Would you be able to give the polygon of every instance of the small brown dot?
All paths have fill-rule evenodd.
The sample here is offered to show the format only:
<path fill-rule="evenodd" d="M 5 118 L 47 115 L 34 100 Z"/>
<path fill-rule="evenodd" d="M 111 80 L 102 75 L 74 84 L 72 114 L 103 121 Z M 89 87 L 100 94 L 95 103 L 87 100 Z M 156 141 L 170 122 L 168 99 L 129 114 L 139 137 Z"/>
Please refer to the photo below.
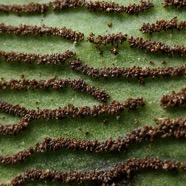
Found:
<path fill-rule="evenodd" d="M 162 65 L 166 65 L 168 63 L 166 61 L 162 61 L 161 63 Z"/>
<path fill-rule="evenodd" d="M 21 77 L 23 80 L 25 78 L 24 74 L 21 74 L 20 78 Z"/>
<path fill-rule="evenodd" d="M 108 117 L 107 119 L 106 117 L 103 121 L 104 124 L 107 124 L 109 121 Z"/>
<path fill-rule="evenodd" d="M 112 22 L 111 22 L 107 24 L 109 26 L 107 27 L 112 27 L 113 26 Z"/>
<path fill-rule="evenodd" d="M 134 122 L 135 124 L 139 124 L 139 120 L 135 119 Z"/>
<path fill-rule="evenodd" d="M 112 48 L 111 51 L 111 52 L 113 55 L 117 55 L 118 54 L 118 50 L 116 48 Z"/>
<path fill-rule="evenodd" d="M 85 135 L 89 135 L 90 134 L 87 130 L 85 133 Z"/>

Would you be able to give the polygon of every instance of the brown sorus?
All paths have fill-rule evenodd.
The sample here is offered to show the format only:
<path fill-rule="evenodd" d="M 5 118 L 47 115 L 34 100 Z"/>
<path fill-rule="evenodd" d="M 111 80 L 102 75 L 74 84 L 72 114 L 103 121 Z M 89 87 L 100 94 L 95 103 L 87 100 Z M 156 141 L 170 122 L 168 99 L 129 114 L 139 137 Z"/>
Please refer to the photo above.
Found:
<path fill-rule="evenodd" d="M 12 52 L 0 51 L 0 59 L 1 59 L 6 62 L 21 62 L 29 64 L 35 63 L 40 64 L 47 64 L 58 65 L 62 64 L 67 60 L 75 56 L 76 54 L 75 52 L 67 50 L 63 53 L 45 54 L 46 55 L 31 53 L 22 53 Z"/>
<path fill-rule="evenodd" d="M 23 13 L 41 13 L 41 14 L 47 11 L 48 11 L 49 7 L 49 4 L 47 3 L 43 4 L 33 3 L 29 3 L 27 4 L 19 5 L 15 4 L 11 5 L 0 4 L 0 12 L 10 13 L 14 13 L 18 14 Z"/>
<path fill-rule="evenodd" d="M 86 5 L 89 10 L 94 11 L 100 12 L 113 13 L 119 13 L 124 12 L 131 15 L 137 15 L 141 12 L 143 12 L 150 9 L 154 6 L 153 3 L 148 0 L 149 1 L 144 1 L 142 0 L 138 3 L 140 4 L 131 4 L 128 6 L 123 6 L 113 2 L 95 1 L 87 1 L 87 5 Z"/>
<path fill-rule="evenodd" d="M 177 45 L 171 46 L 164 44 L 164 43 L 151 40 L 144 40 L 144 39 L 139 37 L 135 38 L 132 36 L 131 36 L 128 41 L 131 48 L 137 48 L 145 50 L 146 53 L 152 52 L 150 53 L 159 52 L 160 52 L 164 54 L 173 55 L 185 56 L 186 54 L 186 47 Z"/>
<path fill-rule="evenodd" d="M 182 89 L 177 92 L 173 92 L 173 93 L 169 95 L 165 95 L 161 98 L 160 102 L 161 106 L 163 106 L 165 108 L 171 108 L 177 106 L 185 107 L 186 105 L 186 87 L 183 87 Z"/>
<path fill-rule="evenodd" d="M 124 34 L 120 32 L 121 33 L 114 34 L 114 33 L 106 35 L 98 35 L 96 38 L 95 35 L 96 34 L 90 33 L 88 38 L 87 36 L 87 40 L 91 43 L 95 44 L 97 49 L 100 49 L 101 46 L 109 45 L 113 46 L 118 47 L 119 44 L 121 44 L 127 40 L 127 34 Z"/>
<path fill-rule="evenodd" d="M 178 9 L 181 8 L 185 7 L 186 5 L 186 0 L 164 0 L 163 5 L 165 7 L 170 6 L 174 6 L 178 8 Z"/>
<path fill-rule="evenodd" d="M 141 170 L 149 169 L 156 170 L 167 171 L 180 170 L 185 171 L 186 169 L 186 162 L 181 162 L 174 160 L 162 160 L 158 158 L 148 158 L 146 157 L 142 159 L 134 158 L 128 159 L 121 163 L 118 163 L 114 165 L 109 169 L 103 170 L 97 170 L 82 172 L 59 172 L 56 170 L 51 170 L 45 169 L 47 170 L 33 169 L 27 170 L 23 173 L 20 174 L 11 180 L 11 182 L 6 184 L 1 184 L 4 186 L 17 186 L 22 185 L 26 182 L 31 181 L 56 181 L 62 183 L 80 183 L 89 181 L 90 182 L 95 182 L 96 181 L 104 186 L 111 181 L 121 177 L 126 178 L 130 178 L 135 173 Z"/>
<path fill-rule="evenodd" d="M 102 115 L 106 115 L 104 114 L 117 116 L 119 115 L 125 110 L 134 110 L 141 106 L 145 105 L 144 99 L 142 98 L 129 98 L 123 103 L 121 103 L 114 100 L 110 105 L 106 105 L 104 104 L 96 106 L 96 105 L 89 107 L 88 106 L 76 107 L 71 104 L 67 106 L 62 108 L 60 107 L 56 109 L 51 110 L 49 109 L 42 109 L 44 110 L 38 109 L 36 110 L 32 109 L 28 109 L 24 107 L 21 107 L 19 104 L 15 105 L 5 102 L 0 102 L 0 109 L 1 111 L 6 113 L 15 115 L 24 118 L 17 124 L 11 125 L 0 125 L 0 134 L 3 135 L 10 135 L 19 133 L 22 130 L 26 128 L 31 121 L 41 119 L 48 121 L 49 120 L 62 120 L 66 118 L 83 118 L 89 116 L 96 117 Z"/>
<path fill-rule="evenodd" d="M 86 0 L 72 0 L 68 1 L 64 0 L 55 0 L 50 2 L 49 3 L 49 4 L 51 8 L 53 11 L 57 11 L 64 10 L 70 8 L 74 9 L 75 8 L 86 8 Z"/>
<path fill-rule="evenodd" d="M 1 25 L 0 23 L 0 33 L 11 34 L 29 36 L 40 36 L 44 35 L 51 36 L 57 36 L 62 37 L 71 41 L 75 41 L 78 42 L 84 40 L 84 35 L 83 33 L 74 31 L 65 27 L 61 28 L 52 27 L 40 26 L 25 25 L 21 25 L 17 27 L 16 26 L 6 25 L 2 23 Z"/>
<path fill-rule="evenodd" d="M 122 151 L 127 152 L 127 150 L 131 145 L 136 144 L 142 143 L 145 141 L 152 141 L 158 139 L 162 139 L 170 137 L 178 138 L 176 139 L 186 138 L 186 128 L 185 121 L 186 123 L 186 118 L 178 118 L 176 119 L 166 118 L 158 121 L 159 125 L 155 126 L 151 126 L 147 125 L 137 129 L 135 129 L 130 132 L 123 137 L 120 137 L 114 140 L 110 138 L 104 141 L 90 140 L 92 141 L 86 140 L 72 139 L 60 137 L 61 138 L 54 139 L 46 137 L 43 141 L 39 142 L 33 146 L 30 147 L 15 154 L 8 156 L 0 156 L 0 164 L 15 164 L 23 161 L 27 158 L 37 153 L 41 153 L 51 151 L 55 151 L 61 149 L 78 150 L 94 152 L 98 153 L 105 152 L 118 152 Z M 86 132 L 85 134 L 90 134 Z"/>
<path fill-rule="evenodd" d="M 69 1 L 61 0 L 55 0 L 48 3 L 31 3 L 20 5 L 15 4 L 9 5 L 0 4 L 0 12 L 14 13 L 19 14 L 23 13 L 30 14 L 36 13 L 37 14 L 42 14 L 46 12 L 50 9 L 51 9 L 54 11 L 62 10 L 70 8 L 85 7 L 85 0 L 73 0 Z"/>
<path fill-rule="evenodd" d="M 172 78 L 180 76 L 185 76 L 186 72 L 186 67 L 185 65 L 176 67 L 159 67 L 155 68 L 141 67 L 135 67 L 137 66 L 126 68 L 114 67 L 102 68 L 100 69 L 94 68 L 82 63 L 80 59 L 75 59 L 68 63 L 72 69 L 72 70 L 80 72 L 93 78 L 124 78 L 129 79 L 127 78 L 136 79 L 141 83 L 144 83 L 145 79 L 148 78 Z"/>
<path fill-rule="evenodd" d="M 78 90 L 82 92 L 86 92 L 91 95 L 95 97 L 98 101 L 105 102 L 107 102 L 107 100 L 109 97 L 109 95 L 104 91 L 100 89 L 93 86 L 89 86 L 86 82 L 81 79 L 76 79 L 72 80 L 68 79 L 64 79 L 50 78 L 52 79 L 44 80 L 40 80 L 32 79 L 33 80 L 24 79 L 19 80 L 13 79 L 9 80 L 11 81 L 0 80 L 0 89 L 5 90 L 22 90 L 37 89 L 46 90 L 51 89 L 55 89 L 57 90 L 65 88 L 68 86 L 76 90 Z"/>
<path fill-rule="evenodd" d="M 118 48 L 119 43 L 120 45 L 127 40 L 127 34 L 124 34 L 120 32 L 121 33 L 114 34 L 114 33 L 106 35 L 98 35 L 96 38 L 95 35 L 96 34 L 90 33 L 88 38 L 87 36 L 87 40 L 91 43 L 95 44 L 97 49 L 98 49 L 101 55 L 103 55 L 103 49 L 102 51 L 101 46 L 110 45 L 115 47 L 111 49 L 111 53 L 115 55 L 119 54 L 118 53 L 118 50 L 115 48 Z"/>
<path fill-rule="evenodd" d="M 133 15 L 133 14 L 137 15 L 140 13 L 150 9 L 154 6 L 153 3 L 148 0 L 146 1 L 142 0 L 137 4 L 131 4 L 127 6 L 123 6 L 113 2 L 96 1 L 76 0 L 72 0 L 68 1 L 64 0 L 55 0 L 48 3 L 41 4 L 35 3 L 31 3 L 20 5 L 12 4 L 14 5 L 8 5 L 0 4 L 0 12 L 14 13 L 18 14 L 25 13 L 29 14 L 34 13 L 41 14 L 47 12 L 50 8 L 54 11 L 58 11 L 63 10 L 70 8 L 86 8 L 91 11 L 101 12 L 112 13 L 120 13 L 124 12 L 128 14 Z"/>
<path fill-rule="evenodd" d="M 140 29 L 140 31 L 144 33 L 153 34 L 155 32 L 159 32 L 164 31 L 171 30 L 175 29 L 179 31 L 184 30 L 186 30 L 186 21 L 177 22 L 179 21 L 177 21 L 177 17 L 172 18 L 174 19 L 168 20 L 163 19 L 161 20 L 157 20 L 156 23 L 151 23 L 153 24 L 148 23 L 144 23 Z"/>

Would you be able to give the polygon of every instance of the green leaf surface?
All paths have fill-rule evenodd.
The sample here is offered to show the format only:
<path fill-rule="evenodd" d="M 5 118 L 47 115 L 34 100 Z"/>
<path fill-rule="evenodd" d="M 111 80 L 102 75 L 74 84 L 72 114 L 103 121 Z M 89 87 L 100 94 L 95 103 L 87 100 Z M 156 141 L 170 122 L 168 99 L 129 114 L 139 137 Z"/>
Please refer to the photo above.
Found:
<path fill-rule="evenodd" d="M 15 64 L 5 63 L 0 60 L 0 76 L 6 80 L 14 78 L 19 79 L 23 73 L 25 78 L 34 79 L 48 79 L 55 76 L 59 78 L 75 78 L 80 77 L 90 84 L 103 89 L 109 93 L 111 97 L 110 102 L 113 100 L 123 101 L 129 97 L 144 97 L 146 101 L 146 106 L 135 111 L 124 112 L 120 118 L 109 117 L 109 124 L 103 124 L 104 117 L 77 119 L 67 119 L 60 121 L 34 121 L 26 130 L 15 136 L 0 136 L 0 155 L 10 155 L 26 148 L 40 141 L 46 136 L 56 138 L 63 136 L 69 138 L 106 140 L 110 137 L 115 138 L 122 136 L 134 129 L 146 125 L 155 125 L 154 118 L 163 117 L 184 117 L 186 113 L 185 108 L 178 108 L 169 110 L 165 110 L 160 106 L 159 101 L 162 96 L 178 90 L 185 85 L 185 78 L 155 79 L 147 79 L 143 86 L 136 81 L 119 79 L 92 79 L 79 73 L 75 73 L 67 66 L 37 65 Z M 19 16 L 12 14 L 0 14 L 0 22 L 3 23 L 17 26 L 21 24 L 37 25 L 41 26 L 42 24 L 53 27 L 61 27 L 65 26 L 74 30 L 83 32 L 87 37 L 91 31 L 96 34 L 105 34 L 122 32 L 137 37 L 142 37 L 145 39 L 151 39 L 171 45 L 177 44 L 186 46 L 186 31 L 171 31 L 156 33 L 151 36 L 146 34 L 142 34 L 139 30 L 143 23 L 148 22 L 152 23 L 159 19 L 171 19 L 177 15 L 179 21 L 185 20 L 186 16 L 185 8 L 179 10 L 172 8 L 163 9 L 162 0 L 153 0 L 155 7 L 150 10 L 135 16 L 128 15 L 124 13 L 118 14 L 111 14 L 91 12 L 85 9 L 70 9 L 58 12 L 48 12 L 43 15 L 23 15 Z M 158 157 L 162 159 L 175 159 L 181 161 L 185 161 L 186 147 L 184 140 L 168 139 L 164 139 L 132 146 L 127 153 L 122 152 L 113 154 L 105 153 L 98 154 L 90 152 L 60 150 L 53 152 L 36 154 L 22 163 L 15 165 L 0 165 L 0 183 L 7 183 L 14 177 L 25 170 L 30 168 L 49 169 L 63 171 L 80 171 L 109 168 L 116 163 L 132 157 Z M 70 50 L 75 51 L 82 61 L 93 67 L 130 67 L 134 66 L 149 67 L 177 66 L 185 64 L 186 57 L 170 56 L 161 53 L 153 54 L 147 54 L 143 51 L 138 49 L 130 49 L 127 42 L 119 47 L 119 55 L 114 56 L 110 52 L 111 47 L 105 47 L 103 57 L 99 54 L 94 45 L 84 41 L 77 45 L 59 37 L 49 37 L 45 36 L 41 37 L 20 36 L 0 34 L 0 50 L 31 53 L 48 54 Z M 55 90 L 43 91 L 39 90 L 19 91 L 0 91 L 0 101 L 6 101 L 14 104 L 18 103 L 28 108 L 48 108 L 52 109 L 65 106 L 70 103 L 76 106 L 88 105 L 89 106 L 101 104 L 88 95 L 68 88 L 64 90 Z M 140 186 L 146 186 L 150 185 L 154 186 L 165 185 L 163 186 L 185 185 L 186 181 L 186 174 L 182 172 L 180 173 L 169 173 L 157 171 L 139 172 L 135 177 L 135 185 Z M 0 113 L 0 123 L 4 124 L 9 123 L 14 123 L 20 119 L 6 114 Z M 18 4 L 28 3 L 28 0 L 1 0 L 0 3 L 9 4 L 15 3 Z M 115 0 L 115 2 L 125 5 L 132 3 L 138 3 L 138 0 Z M 27 185 L 54 185 L 54 183 L 33 182 Z M 31 0 L 39 3 L 48 2 L 45 0 Z M 114 25 L 110 28 L 106 25 L 111 22 Z M 167 62 L 166 66 L 160 63 L 165 60 Z M 148 61 L 154 61 L 155 65 L 151 65 Z M 84 134 L 88 131 L 89 135 Z"/>

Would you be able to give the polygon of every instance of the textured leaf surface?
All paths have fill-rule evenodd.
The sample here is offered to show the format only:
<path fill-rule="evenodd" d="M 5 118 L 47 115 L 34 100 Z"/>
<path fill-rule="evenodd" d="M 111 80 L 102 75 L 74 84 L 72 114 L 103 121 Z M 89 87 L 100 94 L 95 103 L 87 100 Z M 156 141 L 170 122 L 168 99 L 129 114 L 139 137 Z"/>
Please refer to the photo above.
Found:
<path fill-rule="evenodd" d="M 0 76 L 7 80 L 14 78 L 19 79 L 23 73 L 25 78 L 48 79 L 55 76 L 61 78 L 73 78 L 80 77 L 90 84 L 106 90 L 111 96 L 111 101 L 115 99 L 119 101 L 123 101 L 127 98 L 141 96 L 146 99 L 146 106 L 135 111 L 125 112 L 118 120 L 113 117 L 109 117 L 109 124 L 103 124 L 104 117 L 80 119 L 68 119 L 61 121 L 34 121 L 27 130 L 15 136 L 7 137 L 0 137 L 0 155 L 10 155 L 30 146 L 41 140 L 46 136 L 57 138 L 62 136 L 71 138 L 104 140 L 110 137 L 115 138 L 119 136 L 123 136 L 128 132 L 138 127 L 146 125 L 155 125 L 154 118 L 161 117 L 184 117 L 186 113 L 185 109 L 178 108 L 167 111 L 160 107 L 159 102 L 161 96 L 178 90 L 185 85 L 185 78 L 163 79 L 147 79 L 145 85 L 141 85 L 136 81 L 117 79 L 110 79 L 104 80 L 98 79 L 94 80 L 81 74 L 72 72 L 68 66 L 43 66 L 19 64 L 7 64 L 1 61 Z M 171 8 L 164 9 L 162 6 L 162 0 L 154 0 L 154 8 L 137 16 L 131 16 L 124 13 L 118 14 L 111 14 L 90 12 L 85 9 L 70 9 L 56 13 L 52 12 L 42 15 L 18 16 L 11 14 L 0 14 L 0 22 L 17 26 L 21 24 L 39 25 L 43 25 L 54 27 L 61 27 L 65 26 L 74 30 L 83 32 L 87 37 L 91 31 L 97 34 L 104 34 L 122 32 L 129 35 L 138 36 L 148 39 L 153 39 L 171 45 L 177 44 L 186 46 L 186 32 L 170 31 L 153 34 L 152 36 L 142 34 L 139 30 L 143 22 L 154 22 L 159 19 L 171 19 L 176 15 L 179 21 L 185 20 L 186 16 L 186 10 L 178 10 Z M 4 166 L 0 165 L 0 182 L 4 183 L 10 181 L 13 177 L 27 169 L 32 168 L 50 169 L 62 171 L 79 171 L 92 170 L 98 168 L 108 168 L 117 162 L 121 162 L 130 157 L 154 157 L 158 156 L 162 159 L 175 159 L 181 161 L 185 161 L 186 148 L 184 140 L 168 139 L 136 145 L 132 146 L 126 154 L 123 153 L 111 154 L 106 153 L 98 154 L 87 152 L 62 150 L 54 152 L 39 154 L 33 156 L 22 163 L 12 166 Z M 130 49 L 127 42 L 119 48 L 119 55 L 115 56 L 111 54 L 109 46 L 104 48 L 104 55 L 102 58 L 93 45 L 85 41 L 76 46 L 67 40 L 56 37 L 37 37 L 8 35 L 0 34 L 0 50 L 43 54 L 61 52 L 68 50 L 76 51 L 78 56 L 86 63 L 93 67 L 129 67 L 133 66 L 150 67 L 177 66 L 185 63 L 186 57 L 171 57 L 161 54 L 146 54 L 144 51 L 136 49 Z M 0 91 L 0 101 L 6 101 L 14 104 L 18 103 L 29 108 L 53 108 L 62 107 L 70 103 L 79 106 L 86 105 L 90 106 L 99 103 L 85 93 L 80 93 L 69 88 L 64 90 L 58 91 L 51 90 L 47 91 Z M 150 171 L 137 174 L 135 184 L 141 186 L 153 185 L 151 186 L 168 185 L 166 186 L 183 185 L 186 183 L 186 174 L 182 173 L 167 173 Z M 19 118 L 0 113 L 0 124 L 17 122 Z M 115 1 L 116 2 L 124 5 L 139 1 L 120 0 Z M 27 3 L 27 0 L 17 0 L 13 2 L 19 4 Z M 12 0 L 1 0 L 0 3 L 11 4 Z M 44 0 L 32 0 L 32 2 L 48 2 Z M 39 185 L 53 185 L 53 183 L 41 183 Z M 106 25 L 111 22 L 114 25 L 110 28 Z M 155 62 L 154 66 L 149 63 L 150 59 Z M 160 64 L 164 59 L 167 63 L 167 65 Z M 88 131 L 89 135 L 84 134 Z M 139 121 L 137 124 L 135 120 Z M 34 183 L 28 185 L 34 185 Z"/>

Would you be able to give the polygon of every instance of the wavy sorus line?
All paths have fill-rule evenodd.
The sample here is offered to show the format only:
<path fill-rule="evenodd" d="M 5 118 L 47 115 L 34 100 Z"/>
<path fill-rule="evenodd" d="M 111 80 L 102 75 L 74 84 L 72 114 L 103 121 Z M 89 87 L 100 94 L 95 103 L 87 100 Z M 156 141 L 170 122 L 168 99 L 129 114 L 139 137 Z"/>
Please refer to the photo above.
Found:
<path fill-rule="evenodd" d="M 178 8 L 182 8 L 186 6 L 186 0 L 164 0 L 163 5 L 165 7 L 170 6 L 174 6 Z"/>
<path fill-rule="evenodd" d="M 87 38 L 87 40 L 91 43 L 95 44 L 97 49 L 100 50 L 102 49 L 100 48 L 103 44 L 104 46 L 106 45 L 110 45 L 115 47 L 118 48 L 118 45 L 121 44 L 127 40 L 127 34 L 124 34 L 120 32 L 121 33 L 114 34 L 114 33 L 106 35 L 99 35 L 96 37 L 95 38 L 95 34 L 91 33 L 90 34 Z M 116 54 L 118 53 L 114 53 L 113 52 L 111 53 Z M 113 50 L 112 48 L 111 51 Z"/>
<path fill-rule="evenodd" d="M 67 87 L 68 86 L 76 90 L 78 90 L 82 92 L 86 92 L 94 97 L 99 101 L 106 102 L 109 97 L 109 95 L 104 91 L 100 89 L 93 86 L 89 86 L 86 82 L 81 79 L 76 79 L 72 80 L 68 79 L 64 79 L 50 78 L 52 79 L 44 80 L 38 80 L 34 79 L 30 80 L 22 79 L 21 80 L 11 79 L 10 81 L 0 80 L 0 89 L 5 90 L 20 90 L 37 89 L 41 89 L 45 90 L 50 89 L 62 89 Z"/>
<path fill-rule="evenodd" d="M 129 147 L 133 144 L 137 143 L 141 143 L 144 141 L 152 141 L 156 139 L 162 139 L 170 137 L 173 137 L 178 139 L 182 138 L 186 138 L 186 121 L 184 120 L 181 121 L 168 119 L 167 123 L 165 120 L 161 121 L 159 125 L 154 127 L 152 126 L 145 126 L 141 128 L 134 130 L 130 132 L 124 137 L 120 137 L 114 140 L 110 138 L 104 141 L 91 140 L 93 141 L 75 139 L 63 138 L 62 137 L 57 139 L 47 138 L 33 146 L 30 147 L 15 154 L 7 156 L 0 156 L 0 164 L 15 164 L 23 161 L 27 158 L 32 156 L 33 154 L 59 150 L 59 149 L 80 150 L 94 152 L 98 153 L 103 152 L 117 152 L 122 151 L 126 152 Z"/>
<path fill-rule="evenodd" d="M 43 13 L 49 10 L 49 5 L 48 3 L 42 4 L 35 3 L 31 2 L 31 3 L 20 5 L 14 4 L 12 5 L 0 4 L 0 12 L 13 13 L 19 14 L 22 13 Z"/>
<path fill-rule="evenodd" d="M 154 6 L 153 3 L 148 0 L 146 1 L 142 0 L 137 4 L 131 4 L 127 6 L 123 6 L 113 2 L 98 1 L 80 0 L 72 0 L 68 1 L 64 0 L 56 0 L 48 3 L 40 4 L 36 3 L 32 3 L 21 5 L 15 5 L 17 4 L 10 5 L 0 4 L 0 12 L 14 13 L 18 14 L 23 13 L 37 13 L 39 14 L 44 13 L 51 9 L 54 11 L 58 11 L 63 10 L 70 8 L 86 8 L 91 11 L 101 12 L 114 13 L 119 13 L 124 12 L 128 14 L 133 15 L 133 14 L 137 15 L 140 13 L 150 9 Z"/>
<path fill-rule="evenodd" d="M 54 11 L 64 10 L 70 8 L 78 8 L 85 7 L 86 3 L 85 5 L 86 1 L 84 0 L 67 0 L 69 1 L 63 0 L 55 0 L 48 3 L 38 4 L 40 3 L 31 3 L 20 5 L 14 4 L 10 5 L 0 4 L 0 12 L 14 13 L 18 14 L 25 13 L 30 14 L 34 13 L 41 14 L 46 12 L 50 9 L 52 9 Z"/>
<path fill-rule="evenodd" d="M 131 48 L 137 48 L 145 50 L 145 52 L 149 53 L 150 52 L 154 53 L 155 52 L 160 52 L 164 54 L 173 55 L 177 55 L 182 56 L 186 55 L 186 47 L 177 45 L 171 46 L 164 44 L 164 43 L 151 40 L 144 40 L 144 39 L 139 37 L 135 38 L 132 35 L 128 40 L 129 44 Z"/>
<path fill-rule="evenodd" d="M 140 29 L 141 32 L 144 33 L 153 34 L 154 32 L 158 32 L 170 30 L 174 30 L 175 29 L 179 31 L 184 30 L 186 30 L 186 21 L 184 21 L 178 22 L 177 17 L 172 18 L 174 19 L 168 20 L 163 19 L 161 20 L 157 20 L 156 23 L 151 23 L 153 24 L 147 23 L 143 23 L 142 27 Z"/>
<path fill-rule="evenodd" d="M 32 118 L 28 115 L 27 115 L 21 119 L 18 124 L 8 124 L 4 125 L 0 124 L 0 135 L 14 135 L 20 132 L 20 131 L 24 131 L 28 126 L 29 124 L 32 120 Z"/>
<path fill-rule="evenodd" d="M 180 118 L 170 118 L 166 117 L 164 118 L 156 118 L 155 120 L 157 124 L 169 125 L 173 124 L 176 125 L 177 124 L 183 126 L 181 125 L 186 126 L 186 117 Z"/>
<path fill-rule="evenodd" d="M 128 68 L 112 67 L 114 68 L 99 68 L 101 69 L 94 68 L 82 63 L 80 59 L 75 59 L 69 62 L 70 67 L 72 70 L 80 72 L 93 78 L 124 78 L 129 79 L 127 78 L 136 79 L 141 83 L 144 83 L 146 78 L 168 78 L 172 77 L 172 78 L 180 76 L 185 76 L 186 72 L 186 66 L 170 67 L 165 67 L 159 68 L 161 67 L 156 68 L 140 67 L 136 67 L 136 66 Z"/>
<path fill-rule="evenodd" d="M 13 178 L 9 184 L 1 184 L 1 186 L 7 186 L 9 185 L 14 186 L 18 186 L 23 184 L 28 181 L 55 181 L 63 183 L 72 183 L 76 182 L 80 183 L 89 181 L 92 182 L 96 182 L 106 184 L 118 178 L 126 177 L 130 178 L 134 173 L 147 169 L 169 171 L 176 170 L 180 170 L 185 171 L 186 169 L 186 162 L 181 162 L 174 160 L 161 160 L 158 158 L 150 158 L 144 157 L 146 158 L 140 159 L 134 158 L 128 159 L 121 163 L 116 164 L 109 169 L 103 170 L 105 169 L 91 171 L 81 172 L 60 172 L 53 170 L 45 170 L 33 169 L 27 170 L 14 178 Z"/>
<path fill-rule="evenodd" d="M 127 40 L 127 34 L 124 34 L 120 32 L 121 33 L 114 34 L 114 33 L 106 35 L 98 35 L 96 38 L 95 35 L 96 34 L 90 33 L 88 38 L 87 36 L 87 40 L 91 43 L 97 44 L 96 45 L 98 49 L 101 45 L 109 45 L 109 44 L 113 46 L 117 46 Z"/>
<path fill-rule="evenodd" d="M 6 25 L 2 23 L 1 25 L 0 23 L 0 33 L 11 34 L 29 36 L 40 36 L 44 35 L 51 36 L 57 36 L 65 38 L 71 41 L 76 41 L 78 42 L 84 40 L 84 35 L 83 33 L 74 31 L 65 27 L 61 28 L 51 27 L 43 26 L 39 27 L 41 26 L 23 25 L 21 25 L 17 27 L 16 26 Z"/>
<path fill-rule="evenodd" d="M 119 116 L 125 110 L 134 110 L 141 106 L 145 106 L 145 102 L 143 98 L 129 98 L 123 103 L 119 103 L 121 102 L 114 101 L 109 105 L 99 105 L 97 106 L 95 105 L 91 107 L 86 106 L 82 107 L 76 107 L 70 104 L 67 106 L 63 108 L 59 107 L 60 108 L 52 110 L 48 109 L 38 110 L 31 109 L 31 110 L 24 107 L 21 107 L 19 104 L 15 105 L 10 104 L 6 102 L 0 102 L 0 109 L 1 111 L 9 114 L 13 114 L 23 118 L 18 124 L 8 125 L 0 125 L 0 134 L 3 135 L 9 135 L 16 134 L 20 132 L 26 128 L 30 122 L 34 120 L 43 119 L 47 121 L 50 120 L 62 120 L 69 117 L 74 118 L 83 118 L 87 116 L 98 117 L 96 116 L 108 114 L 106 115 L 112 115 Z"/>
<path fill-rule="evenodd" d="M 70 1 L 62 0 L 56 0 L 52 1 L 49 3 L 51 7 L 52 10 L 54 11 L 58 11 L 67 9 L 72 8 L 72 9 L 77 8 L 86 8 L 87 0 L 68 0 Z"/>
<path fill-rule="evenodd" d="M 0 51 L 0 59 L 1 59 L 6 62 L 22 62 L 30 64 L 32 63 L 43 64 L 50 64 L 59 65 L 63 63 L 67 60 L 77 55 L 76 54 L 76 53 L 68 50 L 63 53 L 46 54 L 44 55 L 32 53 L 22 53 L 12 52 Z"/>
<path fill-rule="evenodd" d="M 161 106 L 163 106 L 165 108 L 171 108 L 176 106 L 180 106 L 185 107 L 186 105 L 186 87 L 183 87 L 182 89 L 177 92 L 174 92 L 173 90 L 172 94 L 168 95 L 164 95 L 161 99 L 160 102 Z"/>
<path fill-rule="evenodd" d="M 135 109 L 139 106 L 144 106 L 145 104 L 144 99 L 139 97 L 140 98 L 128 98 L 124 103 L 120 103 L 120 102 L 114 100 L 110 105 L 103 104 L 97 106 L 95 105 L 91 107 L 86 106 L 80 107 L 76 107 L 70 104 L 67 106 L 63 108 L 60 107 L 57 109 L 52 110 L 48 109 L 44 109 L 42 110 L 38 109 L 36 110 L 32 109 L 28 109 L 24 107 L 22 107 L 18 104 L 14 105 L 6 102 L 0 102 L 0 110 L 3 112 L 16 115 L 22 117 L 29 115 L 34 119 L 43 119 L 47 120 L 54 119 L 58 120 L 66 118 L 70 116 L 71 117 L 75 118 L 89 116 L 93 116 L 95 117 L 102 114 L 117 115 L 115 116 L 120 115 L 123 110 L 126 109 L 134 110 Z"/>
<path fill-rule="evenodd" d="M 128 6 L 123 6 L 113 2 L 95 1 L 87 1 L 86 7 L 92 11 L 104 12 L 115 13 L 119 13 L 124 12 L 128 14 L 132 15 L 136 14 L 137 15 L 141 12 L 143 12 L 150 9 L 154 6 L 152 2 L 148 0 L 149 1 L 144 1 L 142 0 L 138 3 L 140 4 L 131 4 Z"/>

